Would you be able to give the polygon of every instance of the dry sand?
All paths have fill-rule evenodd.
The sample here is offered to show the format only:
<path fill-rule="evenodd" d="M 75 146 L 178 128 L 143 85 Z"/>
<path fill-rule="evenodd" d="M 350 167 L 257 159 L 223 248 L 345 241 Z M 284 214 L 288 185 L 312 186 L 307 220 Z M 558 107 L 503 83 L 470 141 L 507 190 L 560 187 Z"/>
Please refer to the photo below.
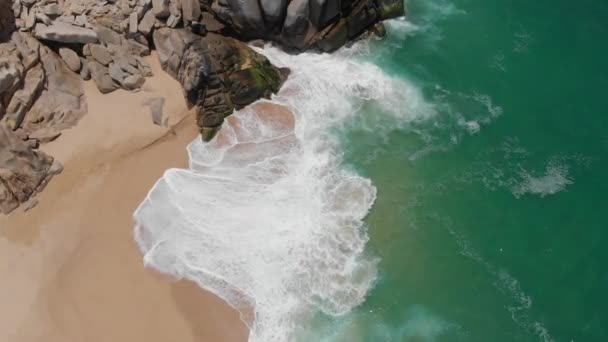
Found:
<path fill-rule="evenodd" d="M 24 341 L 67 342 L 97 341 L 128 342 L 181 341 L 247 341 L 247 328 L 240 322 L 238 313 L 216 297 L 187 281 L 173 282 L 143 267 L 142 258 L 132 238 L 132 213 L 155 182 L 168 167 L 187 167 L 186 145 L 197 136 L 193 113 L 186 109 L 179 84 L 160 69 L 155 56 L 149 59 L 156 76 L 147 80 L 143 91 L 135 94 L 120 90 L 108 95 L 101 95 L 90 81 L 85 84 L 89 112 L 75 128 L 68 130 L 56 141 L 46 145 L 42 148 L 64 164 L 64 172 L 54 178 L 38 197 L 39 205 L 27 213 L 19 211 L 8 217 L 0 217 L 0 341 L 20 342 Z M 154 97 L 166 97 L 164 111 L 170 115 L 171 130 L 152 124 L 149 108 L 141 105 L 143 100 Z"/>

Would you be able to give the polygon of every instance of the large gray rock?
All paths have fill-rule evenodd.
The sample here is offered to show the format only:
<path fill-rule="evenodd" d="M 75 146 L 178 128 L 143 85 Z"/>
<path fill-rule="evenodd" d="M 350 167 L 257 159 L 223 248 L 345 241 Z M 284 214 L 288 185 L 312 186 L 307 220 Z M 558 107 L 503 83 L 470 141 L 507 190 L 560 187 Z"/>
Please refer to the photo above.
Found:
<path fill-rule="evenodd" d="M 340 2 L 331 0 L 310 0 L 310 19 L 313 24 L 318 28 L 324 27 L 333 19 L 337 18 L 339 15 L 341 10 L 340 6 Z"/>
<path fill-rule="evenodd" d="M 154 32 L 154 41 L 162 67 L 179 81 L 183 88 L 188 105 L 197 107 L 197 121 L 204 139 L 211 139 L 226 117 L 238 109 L 242 108 L 261 98 L 266 98 L 278 91 L 286 77 L 287 71 L 276 68 L 263 56 L 258 54 L 245 44 L 234 39 L 212 33 L 202 37 L 188 31 L 162 28 Z"/>
<path fill-rule="evenodd" d="M 94 81 L 100 92 L 104 94 L 109 93 L 117 89 L 118 89 L 118 85 L 114 82 L 112 78 L 109 74 L 108 68 L 94 60 L 88 62 L 88 67 L 91 73 L 91 77 Z"/>
<path fill-rule="evenodd" d="M 91 44 L 90 47 L 91 54 L 93 58 L 102 64 L 107 66 L 112 61 L 112 57 L 108 51 L 104 46 L 97 44 Z"/>
<path fill-rule="evenodd" d="M 382 32 L 374 29 L 375 25 L 383 20 L 404 15 L 404 0 L 258 0 L 254 1 L 242 0 L 218 0 L 212 2 L 211 8 L 216 16 L 220 18 L 223 23 L 228 26 L 244 40 L 261 39 L 272 40 L 291 50 L 303 51 L 311 48 L 323 51 L 332 51 L 368 32 Z"/>
<path fill-rule="evenodd" d="M 216 19 L 214 15 L 208 12 L 203 12 L 201 16 L 201 23 L 205 25 L 206 29 L 211 32 L 217 32 L 223 30 L 225 27 L 225 25 Z"/>
<path fill-rule="evenodd" d="M 64 43 L 79 43 L 83 44 L 88 43 L 94 43 L 98 42 L 98 35 L 94 30 L 72 25 L 59 21 L 55 21 L 50 27 L 40 23 L 36 24 L 34 31 L 35 38 Z"/>
<path fill-rule="evenodd" d="M 287 45 L 300 49 L 304 49 L 306 45 L 310 27 L 309 14 L 309 9 L 308 0 L 292 0 L 288 6 L 285 20 L 283 28 L 282 39 Z"/>
<path fill-rule="evenodd" d="M 194 21 L 198 21 L 201 15 L 201 12 L 199 0 L 181 0 L 182 2 L 182 11 L 183 19 L 190 22 Z"/>
<path fill-rule="evenodd" d="M 66 64 L 71 70 L 75 72 L 79 72 L 81 67 L 81 63 L 80 59 L 78 55 L 74 50 L 67 48 L 59 48 L 59 53 L 62 58 L 66 63 Z"/>
<path fill-rule="evenodd" d="M 5 126 L 0 125 L 0 212 L 4 214 L 8 214 L 18 207 L 21 203 L 25 203 L 31 197 L 41 190 L 48 182 L 52 175 L 50 172 L 53 162 L 53 158 L 40 151 L 33 150 L 27 143 L 22 140 L 13 132 Z"/>
<path fill-rule="evenodd" d="M 150 12 L 146 12 L 139 24 L 138 29 L 143 35 L 148 36 L 152 31 L 156 22 L 156 18 L 153 12 L 149 11 Z"/>
<path fill-rule="evenodd" d="M 138 32 L 138 16 L 136 12 L 134 12 L 130 14 L 129 19 L 129 32 L 130 34 L 134 34 Z"/>
<path fill-rule="evenodd" d="M 51 17 L 58 17 L 62 15 L 63 13 L 63 11 L 61 7 L 56 3 L 51 3 L 47 5 L 46 5 L 44 9 L 44 14 Z"/>
<path fill-rule="evenodd" d="M 153 0 L 152 3 L 152 10 L 154 14 L 157 18 L 167 18 L 171 13 L 170 14 L 169 4 L 169 0 Z"/>
<path fill-rule="evenodd" d="M 133 90 L 138 89 L 143 85 L 145 81 L 144 77 L 138 74 L 128 76 L 123 80 L 122 84 L 126 90 Z"/>
<path fill-rule="evenodd" d="M 121 35 L 115 31 L 109 28 L 99 25 L 94 28 L 98 36 L 99 42 L 107 46 L 114 45 L 121 45 L 123 39 Z"/>
<path fill-rule="evenodd" d="M 288 0 L 260 0 L 260 4 L 262 8 L 264 16 L 266 22 L 273 26 L 281 25 L 285 16 Z"/>
<path fill-rule="evenodd" d="M 129 74 L 124 71 L 120 66 L 115 63 L 111 63 L 108 68 L 108 72 L 111 78 L 118 82 L 122 84 L 125 79 L 125 78 L 129 76 Z"/>
<path fill-rule="evenodd" d="M 233 23 L 239 31 L 243 33 L 244 35 L 252 31 L 264 32 L 266 30 L 264 22 L 264 18 L 262 10 L 259 6 L 259 1 L 226 0 L 234 15 L 233 16 Z"/>

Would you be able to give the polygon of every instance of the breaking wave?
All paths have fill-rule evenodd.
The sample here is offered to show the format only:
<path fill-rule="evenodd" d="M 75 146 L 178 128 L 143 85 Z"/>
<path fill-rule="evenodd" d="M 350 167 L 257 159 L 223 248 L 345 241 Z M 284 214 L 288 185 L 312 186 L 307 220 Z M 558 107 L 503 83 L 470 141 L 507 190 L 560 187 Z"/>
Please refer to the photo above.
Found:
<path fill-rule="evenodd" d="M 263 101 L 231 115 L 213 142 L 204 143 L 197 139 L 188 146 L 190 169 L 170 169 L 164 174 L 135 212 L 135 238 L 143 254 L 146 266 L 176 277 L 189 279 L 222 298 L 239 311 L 250 330 L 250 341 L 293 341 L 296 329 L 301 329 L 316 312 L 332 315 L 345 314 L 362 302 L 375 281 L 377 260 L 364 252 L 368 237 L 364 220 L 376 198 L 376 189 L 370 180 L 360 176 L 342 165 L 340 144 L 333 130 L 360 113 L 361 105 L 376 105 L 396 123 L 415 120 L 420 112 L 410 106 L 425 103 L 411 85 L 388 76 L 377 66 L 360 60 L 355 46 L 332 55 L 304 54 L 293 56 L 271 47 L 261 50 L 275 65 L 289 67 L 292 72 L 279 94 L 270 101 Z"/>

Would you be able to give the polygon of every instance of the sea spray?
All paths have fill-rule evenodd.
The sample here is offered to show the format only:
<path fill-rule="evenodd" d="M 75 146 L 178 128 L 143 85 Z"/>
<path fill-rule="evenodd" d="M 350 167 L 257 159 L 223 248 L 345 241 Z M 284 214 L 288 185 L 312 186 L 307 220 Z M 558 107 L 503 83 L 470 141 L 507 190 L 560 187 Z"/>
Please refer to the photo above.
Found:
<path fill-rule="evenodd" d="M 153 188 L 135 213 L 135 237 L 142 251 L 146 265 L 176 277 L 189 279 L 222 298 L 241 312 L 250 329 L 250 341 L 293 341 L 296 330 L 304 328 L 315 311 L 330 315 L 343 315 L 362 302 L 375 281 L 377 260 L 364 252 L 368 237 L 364 220 L 376 197 L 376 189 L 369 180 L 342 166 L 340 146 L 331 130 L 357 115 L 362 104 L 373 103 L 394 114 L 396 121 L 414 120 L 418 112 L 407 106 L 424 103 L 411 87 L 384 74 L 380 68 L 354 58 L 356 49 L 345 49 L 335 55 L 315 54 L 288 55 L 271 46 L 262 51 L 275 65 L 290 67 L 293 73 L 272 102 L 261 103 L 235 113 L 224 125 L 218 137 L 208 144 L 196 139 L 189 147 L 190 169 L 169 169 Z M 254 318 L 246 315 L 253 308 Z"/>

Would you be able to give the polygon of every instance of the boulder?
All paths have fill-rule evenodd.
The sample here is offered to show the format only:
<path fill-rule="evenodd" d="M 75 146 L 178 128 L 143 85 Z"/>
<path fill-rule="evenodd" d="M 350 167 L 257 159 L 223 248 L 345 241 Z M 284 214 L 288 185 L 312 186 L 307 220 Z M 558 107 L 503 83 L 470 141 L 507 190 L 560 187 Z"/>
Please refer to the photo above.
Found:
<path fill-rule="evenodd" d="M 91 76 L 90 71 L 88 67 L 88 63 L 87 60 L 81 57 L 80 60 L 81 67 L 80 71 L 80 75 L 82 79 L 86 81 L 91 79 Z"/>
<path fill-rule="evenodd" d="M 263 13 L 258 1 L 227 0 L 230 9 L 233 14 L 232 18 L 234 27 L 245 37 L 254 32 L 266 32 Z M 279 0 L 277 5 L 284 1 Z"/>
<path fill-rule="evenodd" d="M 126 77 L 129 76 L 120 66 L 115 63 L 111 63 L 108 68 L 108 72 L 111 78 L 118 82 L 122 84 Z"/>
<path fill-rule="evenodd" d="M 109 74 L 108 68 L 94 60 L 88 62 L 88 67 L 91 73 L 91 77 L 94 81 L 100 92 L 104 94 L 109 93 L 119 88 L 117 85 Z"/>
<path fill-rule="evenodd" d="M 50 3 L 44 7 L 44 14 L 45 14 L 50 17 L 54 17 L 53 18 L 61 16 L 63 12 L 62 8 L 56 3 Z"/>
<path fill-rule="evenodd" d="M 59 53 L 62 58 L 70 69 L 75 72 L 79 72 L 81 68 L 81 62 L 80 58 L 76 52 L 71 49 L 67 48 L 60 48 Z"/>
<path fill-rule="evenodd" d="M 201 15 L 201 12 L 199 0 L 182 0 L 182 15 L 184 20 L 190 22 L 194 21 L 198 21 Z"/>
<path fill-rule="evenodd" d="M 123 80 L 122 84 L 126 90 L 133 90 L 141 88 L 145 81 L 144 77 L 138 74 L 128 76 Z"/>
<path fill-rule="evenodd" d="M 39 39 L 53 41 L 63 43 L 79 43 L 83 44 L 88 43 L 94 43 L 98 42 L 98 38 L 97 34 L 94 30 L 73 25 L 59 21 L 55 21 L 52 25 L 48 26 L 40 23 L 36 24 L 34 31 L 34 36 Z"/>
<path fill-rule="evenodd" d="M 310 26 L 308 0 L 292 0 L 288 6 L 281 39 L 286 45 L 300 49 L 305 49 Z"/>
<path fill-rule="evenodd" d="M 107 66 L 112 61 L 112 57 L 108 51 L 104 46 L 97 44 L 93 44 L 91 45 L 90 46 L 90 50 L 92 57 L 100 63 Z"/>
<path fill-rule="evenodd" d="M 169 7 L 169 0 L 153 0 L 152 3 L 152 10 L 154 14 L 157 18 L 163 19 L 168 17 L 171 13 Z"/>
<path fill-rule="evenodd" d="M 254 1 L 232 0 L 212 1 L 211 9 L 218 18 L 242 39 L 246 40 L 259 39 L 272 40 L 291 50 L 302 51 L 313 48 L 323 51 L 332 51 L 357 38 L 364 34 L 380 21 L 404 15 L 404 0 L 262 0 Z"/>
<path fill-rule="evenodd" d="M 208 12 L 203 12 L 201 16 L 201 23 L 205 26 L 208 31 L 213 32 L 218 32 L 224 29 L 225 27 L 226 26 L 216 19 L 214 15 Z"/>
<path fill-rule="evenodd" d="M 114 45 L 121 45 L 123 39 L 121 35 L 115 31 L 111 29 L 100 25 L 95 26 L 95 30 L 98 36 L 99 42 L 107 46 Z"/>
<path fill-rule="evenodd" d="M 52 20 L 45 14 L 41 12 L 37 12 L 39 13 L 35 13 L 35 19 L 40 22 L 41 22 L 46 25 L 50 25 L 52 24 Z M 34 26 L 33 25 L 33 23 L 31 26 L 27 25 L 30 27 Z"/>
<path fill-rule="evenodd" d="M 281 25 L 285 17 L 288 0 L 260 0 L 260 5 L 261 5 L 265 21 L 273 27 Z"/>
<path fill-rule="evenodd" d="M 35 151 L 25 142 L 17 137 L 11 130 L 0 124 L 0 211 L 4 214 L 8 214 L 15 209 L 22 203 L 24 203 L 39 191 L 48 181 L 52 175 L 48 175 L 53 163 L 53 158 L 40 151 Z"/>
<path fill-rule="evenodd" d="M 152 31 L 156 22 L 156 18 L 152 11 L 148 11 L 150 12 L 146 12 L 139 24 L 138 29 L 144 36 L 148 36 Z"/>
<path fill-rule="evenodd" d="M 134 34 L 138 32 L 138 16 L 136 12 L 134 12 L 130 14 L 129 19 L 129 32 L 130 34 Z"/>
<path fill-rule="evenodd" d="M 86 9 L 84 5 L 80 3 L 76 2 L 74 2 L 70 4 L 68 11 L 68 12 L 73 15 L 82 15 L 85 11 Z"/>
<path fill-rule="evenodd" d="M 211 138 L 227 116 L 261 98 L 267 98 L 278 91 L 287 76 L 287 71 L 276 68 L 263 56 L 252 50 L 248 45 L 231 38 L 210 33 L 203 37 L 198 36 L 188 31 L 162 28 L 154 32 L 154 41 L 162 67 L 180 82 L 183 88 L 185 97 L 190 107 L 197 107 L 197 122 L 205 139 Z"/>
<path fill-rule="evenodd" d="M 318 28 L 322 28 L 326 26 L 330 21 L 338 17 L 341 10 L 339 1 L 325 0 L 310 0 L 310 18 L 313 25 Z"/>

